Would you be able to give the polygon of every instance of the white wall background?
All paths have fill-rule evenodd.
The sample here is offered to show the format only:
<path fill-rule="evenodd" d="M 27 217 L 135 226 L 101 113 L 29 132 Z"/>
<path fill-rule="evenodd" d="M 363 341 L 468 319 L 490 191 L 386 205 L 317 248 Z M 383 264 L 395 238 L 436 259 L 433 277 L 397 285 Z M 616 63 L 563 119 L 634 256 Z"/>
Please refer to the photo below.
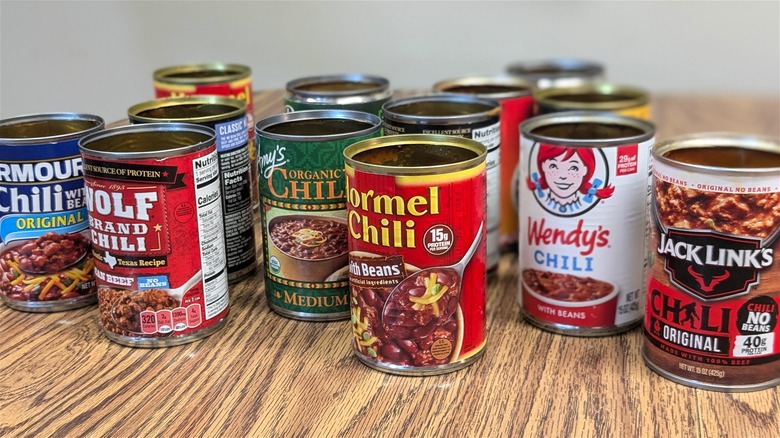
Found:
<path fill-rule="evenodd" d="M 655 93 L 759 94 L 777 100 L 780 96 L 780 2 L 589 2 L 379 2 L 275 1 L 271 2 L 187 1 L 117 2 L 62 1 L 52 2 L 1 0 L 0 5 L 0 117 L 51 111 L 76 111 L 102 115 L 108 122 L 123 118 L 130 105 L 153 98 L 152 73 L 156 68 L 185 63 L 220 61 L 247 64 L 253 69 L 254 89 L 282 88 L 287 81 L 301 76 L 351 72 L 379 74 L 388 78 L 394 88 L 427 88 L 439 80 L 471 74 L 496 74 L 514 61 L 566 56 L 597 60 L 607 65 L 607 77 L 614 82 L 643 86 Z"/>

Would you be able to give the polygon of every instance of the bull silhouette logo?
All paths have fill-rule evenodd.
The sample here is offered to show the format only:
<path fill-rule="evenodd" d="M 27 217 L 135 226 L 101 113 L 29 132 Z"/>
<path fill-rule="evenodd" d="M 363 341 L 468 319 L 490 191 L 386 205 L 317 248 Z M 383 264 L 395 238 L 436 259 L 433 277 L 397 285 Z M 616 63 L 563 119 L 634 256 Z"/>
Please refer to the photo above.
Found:
<path fill-rule="evenodd" d="M 712 292 L 713 288 L 730 277 L 729 271 L 724 271 L 724 273 L 719 275 L 715 275 L 711 276 L 709 282 L 705 281 L 703 274 L 701 274 L 695 271 L 693 265 L 688 265 L 688 271 L 698 283 L 700 287 L 703 292 Z"/>

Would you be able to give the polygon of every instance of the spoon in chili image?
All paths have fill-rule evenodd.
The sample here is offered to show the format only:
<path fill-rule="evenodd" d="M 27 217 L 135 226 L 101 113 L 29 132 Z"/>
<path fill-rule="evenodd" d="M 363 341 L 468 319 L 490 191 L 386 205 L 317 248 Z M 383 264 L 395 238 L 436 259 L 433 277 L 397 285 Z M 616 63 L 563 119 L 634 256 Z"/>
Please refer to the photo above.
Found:
<path fill-rule="evenodd" d="M 463 272 L 476 251 L 482 238 L 484 223 L 481 223 L 473 242 L 459 262 L 452 265 L 427 268 L 414 273 L 397 284 L 388 296 L 382 311 L 382 323 L 384 330 L 394 338 L 400 340 L 422 339 L 428 336 L 438 327 L 442 325 L 456 312 L 459 305 Z"/>

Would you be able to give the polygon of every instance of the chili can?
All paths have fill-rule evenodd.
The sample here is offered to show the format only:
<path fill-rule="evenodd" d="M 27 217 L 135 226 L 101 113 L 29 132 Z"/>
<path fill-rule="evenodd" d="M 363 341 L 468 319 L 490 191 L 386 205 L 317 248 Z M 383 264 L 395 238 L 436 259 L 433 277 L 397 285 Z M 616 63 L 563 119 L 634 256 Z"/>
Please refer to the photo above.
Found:
<path fill-rule="evenodd" d="M 605 71 L 603 64 L 592 61 L 567 58 L 556 58 L 546 60 L 517 62 L 509 65 L 506 69 L 507 73 L 534 83 L 539 88 L 575 87 L 599 81 L 604 79 Z"/>
<path fill-rule="evenodd" d="M 522 315 L 530 323 L 548 331 L 577 336 L 599 336 L 620 333 L 640 324 L 643 313 L 647 256 L 644 245 L 646 232 L 647 198 L 650 150 L 654 142 L 655 127 L 647 121 L 605 113 L 569 112 L 535 117 L 521 124 L 521 184 L 520 209 L 519 297 Z"/>
<path fill-rule="evenodd" d="M 44 113 L 0 120 L 0 297 L 5 304 L 14 309 L 32 312 L 51 312 L 67 310 L 94 304 L 97 296 L 93 274 L 93 260 L 89 251 L 90 241 L 85 203 L 82 159 L 78 149 L 78 140 L 84 136 L 104 129 L 104 119 L 93 115 L 70 113 Z"/>
<path fill-rule="evenodd" d="M 381 121 L 377 116 L 362 112 L 338 110 L 309 110 L 271 116 L 258 122 L 256 128 L 260 157 L 263 243 L 265 270 L 265 291 L 269 308 L 283 316 L 300 320 L 319 321 L 345 320 L 349 318 L 348 283 L 348 258 L 345 184 L 343 150 L 353 143 L 380 135 Z"/>
<path fill-rule="evenodd" d="M 229 311 L 229 300 L 223 225 L 219 161 L 214 130 L 204 126 L 180 123 L 151 123 L 110 129 L 83 138 L 78 145 L 83 155 L 87 205 L 98 289 L 99 321 L 103 332 L 112 341 L 132 347 L 161 347 L 183 344 L 208 336 L 224 325 Z"/>
<path fill-rule="evenodd" d="M 643 355 L 649 367 L 664 377 L 685 385 L 711 390 L 734 392 L 764 389 L 780 384 L 780 330 L 778 326 L 780 303 L 780 140 L 740 134 L 707 133 L 674 138 L 660 143 L 653 148 L 652 223 L 648 246 L 653 256 L 648 275 L 647 313 L 645 317 Z"/>
<path fill-rule="evenodd" d="M 246 104 L 241 100 L 216 96 L 189 96 L 178 98 L 168 98 L 140 103 L 129 108 L 128 115 L 130 122 L 134 124 L 167 122 L 192 123 L 210 127 L 215 130 L 221 181 L 222 203 L 226 249 L 228 279 L 229 283 L 235 283 L 245 278 L 255 271 L 257 265 L 251 188 L 249 142 L 246 125 Z"/>
<path fill-rule="evenodd" d="M 355 143 L 344 151 L 346 166 L 349 239 L 349 275 L 353 350 L 357 358 L 369 367 L 392 374 L 426 376 L 456 371 L 474 363 L 483 354 L 486 343 L 485 322 L 486 255 L 486 147 L 477 141 L 451 136 L 414 134 L 383 137 Z"/>
<path fill-rule="evenodd" d="M 215 95 L 233 98 L 244 101 L 246 105 L 246 124 L 248 128 L 250 161 L 251 190 L 252 200 L 255 207 L 259 206 L 257 159 L 257 149 L 254 136 L 254 116 L 251 68 L 247 65 L 219 63 L 190 64 L 171 66 L 156 70 L 153 74 L 155 92 L 156 98 L 179 97 L 194 95 Z"/>
<path fill-rule="evenodd" d="M 473 96 L 453 94 L 436 94 L 438 95 L 421 96 L 391 101 L 384 105 L 382 115 L 385 135 L 412 134 L 433 134 L 457 136 L 477 140 L 487 147 L 486 165 L 487 183 L 487 266 L 489 271 L 497 268 L 500 257 L 499 247 L 500 205 L 502 194 L 500 167 L 501 157 L 500 118 L 501 107 L 497 101 Z"/>
<path fill-rule="evenodd" d="M 537 114 L 544 114 L 567 111 L 606 111 L 650 121 L 650 103 L 649 94 L 646 90 L 635 87 L 602 83 L 598 84 L 589 84 L 577 87 L 558 87 L 534 91 L 534 96 Z"/>
<path fill-rule="evenodd" d="M 390 100 L 392 93 L 389 82 L 386 78 L 378 76 L 362 74 L 339 74 L 335 75 L 313 76 L 300 78 L 290 81 L 286 85 L 286 94 L 284 99 L 286 112 L 291 112 L 303 110 L 314 110 L 335 109 L 359 111 L 380 115 L 383 104 Z"/>
<path fill-rule="evenodd" d="M 434 85 L 434 91 L 450 93 L 467 94 L 498 101 L 501 107 L 500 126 L 500 186 L 501 190 L 500 205 L 499 243 L 502 251 L 516 251 L 518 242 L 517 190 L 513 176 L 517 170 L 519 150 L 519 124 L 531 117 L 534 109 L 532 91 L 534 87 L 531 83 L 515 77 L 504 76 L 488 77 L 475 76 L 443 81 Z"/>

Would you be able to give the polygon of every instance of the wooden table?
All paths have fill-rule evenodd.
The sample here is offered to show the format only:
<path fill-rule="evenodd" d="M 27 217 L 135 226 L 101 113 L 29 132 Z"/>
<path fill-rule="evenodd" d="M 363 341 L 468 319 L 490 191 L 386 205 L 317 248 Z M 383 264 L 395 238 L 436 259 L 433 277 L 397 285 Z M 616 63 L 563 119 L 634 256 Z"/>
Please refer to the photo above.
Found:
<path fill-rule="evenodd" d="M 351 355 L 349 322 L 320 323 L 289 320 L 272 313 L 266 305 L 261 272 L 231 288 L 231 312 L 227 326 L 209 338 L 183 346 L 161 349 L 133 349 L 111 343 L 98 330 L 96 307 L 55 314 L 29 314 L 0 306 L 0 436 L 227 436 L 542 436 L 771 437 L 780 436 L 780 387 L 751 393 L 729 394 L 690 388 L 668 381 L 647 369 L 640 354 L 642 335 L 639 329 L 620 335 L 593 339 L 567 337 L 540 331 L 521 320 L 516 302 L 517 257 L 506 253 L 489 285 L 487 306 L 488 344 L 486 354 L 469 368 L 447 375 L 421 378 L 392 376 L 366 368 Z M 725 130 L 780 136 L 778 99 L 753 97 L 657 96 L 653 108 L 661 139 L 681 133 Z M 283 111 L 280 90 L 257 93 L 254 108 L 258 119 Z"/>

